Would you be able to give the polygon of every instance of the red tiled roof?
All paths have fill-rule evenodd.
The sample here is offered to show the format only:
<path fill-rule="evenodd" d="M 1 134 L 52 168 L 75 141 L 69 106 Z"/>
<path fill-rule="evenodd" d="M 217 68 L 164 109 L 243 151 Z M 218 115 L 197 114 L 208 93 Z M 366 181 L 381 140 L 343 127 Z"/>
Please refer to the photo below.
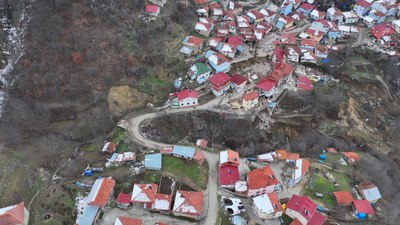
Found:
<path fill-rule="evenodd" d="M 326 221 L 327 217 L 320 213 L 319 212 L 315 212 L 313 216 L 310 221 L 309 221 L 307 225 L 321 225 Z"/>
<path fill-rule="evenodd" d="M 276 150 L 275 153 L 276 153 L 279 160 L 286 160 L 287 158 L 287 154 L 286 150 Z"/>
<path fill-rule="evenodd" d="M 286 55 L 291 55 L 291 53 L 294 54 L 294 53 L 298 55 L 301 55 L 301 51 L 299 47 L 297 46 L 286 46 L 285 51 Z"/>
<path fill-rule="evenodd" d="M 253 92 L 245 93 L 247 94 L 243 95 L 242 99 L 246 101 L 250 101 L 255 99 L 259 97 L 259 93 L 255 91 L 251 91 Z"/>
<path fill-rule="evenodd" d="M 236 74 L 233 74 L 230 81 L 237 85 L 240 85 L 248 81 L 247 80 L 244 76 L 239 75 L 241 74 L 234 73 Z"/>
<path fill-rule="evenodd" d="M 300 155 L 296 153 L 287 152 L 287 159 L 290 160 L 295 160 L 300 159 Z"/>
<path fill-rule="evenodd" d="M 220 72 L 218 73 L 217 73 L 213 76 L 209 78 L 209 82 L 218 87 L 220 87 L 224 85 L 225 84 L 230 81 L 231 78 L 225 73 L 224 72 Z"/>
<path fill-rule="evenodd" d="M 349 165 L 350 164 L 357 163 L 359 161 L 360 161 L 361 158 L 357 153 L 353 152 L 343 152 L 342 154 L 347 157 Z"/>
<path fill-rule="evenodd" d="M 290 209 L 297 212 L 303 216 L 307 221 L 310 221 L 316 211 L 317 206 L 312 200 L 305 196 L 292 195 L 287 205 L 287 209 Z"/>
<path fill-rule="evenodd" d="M 110 141 L 107 148 L 107 152 L 111 154 L 115 151 L 116 145 L 115 143 L 111 142 Z"/>
<path fill-rule="evenodd" d="M 198 98 L 198 94 L 196 90 L 185 89 L 185 90 L 180 91 L 178 94 L 178 100 L 180 101 L 187 98 L 196 98 L 196 99 Z"/>
<path fill-rule="evenodd" d="M 195 153 L 193 157 L 193 160 L 197 162 L 198 164 L 202 165 L 205 160 L 205 156 L 203 152 L 201 150 L 197 150 L 196 148 Z"/>
<path fill-rule="evenodd" d="M 114 180 L 111 178 L 103 178 L 103 180 L 97 194 L 95 198 L 92 202 L 88 203 L 90 205 L 94 205 L 98 206 L 103 207 L 105 206 L 112 192 L 115 185 L 115 180 Z"/>
<path fill-rule="evenodd" d="M 301 175 L 304 176 L 307 172 L 308 171 L 310 166 L 310 162 L 308 160 L 304 159 L 302 159 L 302 168 Z"/>
<path fill-rule="evenodd" d="M 276 85 L 276 81 L 275 81 L 268 79 L 263 79 L 261 80 L 257 83 L 256 88 L 258 88 L 263 91 L 271 91 Z"/>
<path fill-rule="evenodd" d="M 328 148 L 326 149 L 328 153 L 330 153 L 337 154 L 337 150 L 334 148 Z"/>
<path fill-rule="evenodd" d="M 178 190 L 177 193 L 180 193 L 185 200 L 181 203 L 183 204 L 190 205 L 194 207 L 196 209 L 197 213 L 194 213 L 200 215 L 201 215 L 203 208 L 203 194 L 202 192 L 188 191 Z M 173 207 L 179 209 L 179 207 L 175 207 L 175 206 Z M 176 202 L 175 203 L 176 205 Z"/>
<path fill-rule="evenodd" d="M 355 199 L 352 203 L 354 207 L 358 213 L 375 214 L 375 210 L 372 207 L 368 200 L 362 200 Z"/>
<path fill-rule="evenodd" d="M 255 169 L 249 172 L 247 176 L 248 188 L 249 190 L 253 189 L 258 189 L 267 187 L 271 185 L 275 185 L 279 183 L 274 173 L 270 167 L 268 166 L 264 166 L 266 167 Z"/>
<path fill-rule="evenodd" d="M 276 209 L 274 206 L 274 211 L 277 212 L 282 212 L 283 210 L 283 208 L 278 198 L 277 194 L 273 193 L 267 193 L 267 195 L 272 204 L 276 206 Z"/>
<path fill-rule="evenodd" d="M 157 193 L 158 185 L 156 184 L 134 184 L 134 186 L 138 186 L 136 187 L 140 188 L 141 192 L 142 192 L 151 200 L 148 202 L 154 202 L 155 197 Z M 134 200 L 133 200 L 134 202 L 136 201 Z"/>
<path fill-rule="evenodd" d="M 313 89 L 313 83 L 309 80 L 307 76 L 299 76 L 298 79 L 298 89 L 304 91 L 314 90 Z"/>
<path fill-rule="evenodd" d="M 168 206 L 169 209 L 172 202 L 172 194 L 165 194 L 157 193 L 155 197 L 155 200 L 164 200 L 168 201 L 170 205 L 169 204 L 169 208 Z"/>
<path fill-rule="evenodd" d="M 384 36 L 388 35 L 392 35 L 395 31 L 394 26 L 390 24 L 385 23 L 381 23 L 381 24 L 376 25 L 372 27 L 371 31 L 370 31 L 373 36 L 377 39 L 381 39 Z"/>
<path fill-rule="evenodd" d="M 227 43 L 230 44 L 237 45 L 241 45 L 243 44 L 241 39 L 239 38 L 241 37 L 235 36 L 230 36 L 229 38 L 228 36 L 228 40 Z"/>
<path fill-rule="evenodd" d="M 282 43 L 287 44 L 294 44 L 295 46 L 296 42 L 296 37 L 294 33 L 286 32 L 288 33 L 283 33 L 280 37 Z"/>
<path fill-rule="evenodd" d="M 357 0 L 356 3 L 356 5 L 362 6 L 362 7 L 366 8 L 370 7 L 372 3 L 370 3 L 364 0 Z"/>
<path fill-rule="evenodd" d="M 145 12 L 156 13 L 159 11 L 159 6 L 150 4 L 147 4 L 145 8 Z"/>
<path fill-rule="evenodd" d="M 313 9 L 314 7 L 315 6 L 307 3 L 301 3 L 299 7 L 300 8 L 304 9 L 308 11 Z"/>
<path fill-rule="evenodd" d="M 338 205 L 350 205 L 352 203 L 353 199 L 352 194 L 347 191 L 336 191 L 338 192 L 333 192 L 333 196 L 334 195 Z"/>
<path fill-rule="evenodd" d="M 301 39 L 301 46 L 308 46 L 306 47 L 310 46 L 315 47 L 316 43 L 315 40 L 309 39 L 303 39 L 305 38 Z"/>
<path fill-rule="evenodd" d="M 157 222 L 153 225 L 168 225 L 165 223 L 161 222 Z"/>
<path fill-rule="evenodd" d="M 130 204 L 131 202 L 131 195 L 124 193 L 120 192 L 118 195 L 117 199 L 116 201 L 121 204 Z"/>
<path fill-rule="evenodd" d="M 188 40 L 187 39 L 187 43 L 190 43 L 196 45 L 202 45 L 204 40 L 200 38 L 194 36 L 190 36 Z"/>
<path fill-rule="evenodd" d="M 122 216 L 119 216 L 117 217 L 122 224 L 123 225 L 142 225 L 142 220 L 140 219 L 131 218 Z"/>
<path fill-rule="evenodd" d="M 274 70 L 270 72 L 267 76 L 267 78 L 277 82 L 283 78 L 283 77 L 288 76 L 292 74 L 294 69 L 293 68 L 290 64 L 285 63 L 281 63 L 277 65 Z"/>
<path fill-rule="evenodd" d="M 206 0 L 194 0 L 194 3 L 197 5 L 207 4 L 209 2 Z"/>
<path fill-rule="evenodd" d="M 24 211 L 25 207 L 24 206 L 24 202 L 22 202 L 18 204 L 13 208 L 7 211 L 0 215 L 0 224 L 9 225 L 13 225 L 22 224 L 24 221 Z"/>
<path fill-rule="evenodd" d="M 302 225 L 302 223 L 296 218 L 289 224 L 292 225 Z"/>
<path fill-rule="evenodd" d="M 323 24 L 324 26 L 329 28 L 330 26 L 330 25 L 326 19 L 318 19 L 313 22 L 317 23 L 318 23 L 318 22 Z"/>
<path fill-rule="evenodd" d="M 219 184 L 222 185 L 233 185 L 240 179 L 239 170 L 237 166 L 229 165 L 225 165 L 223 166 L 219 166 L 218 170 Z"/>

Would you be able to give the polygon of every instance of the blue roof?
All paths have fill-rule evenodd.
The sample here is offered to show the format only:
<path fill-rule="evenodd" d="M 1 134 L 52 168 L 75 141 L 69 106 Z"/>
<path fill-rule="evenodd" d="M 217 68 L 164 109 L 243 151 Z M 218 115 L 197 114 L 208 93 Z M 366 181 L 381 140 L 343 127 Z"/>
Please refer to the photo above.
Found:
<path fill-rule="evenodd" d="M 113 153 L 112 157 L 111 157 L 110 161 L 115 161 L 117 158 L 118 153 L 117 155 L 117 153 Z"/>
<path fill-rule="evenodd" d="M 179 155 L 184 157 L 193 158 L 193 157 L 195 153 L 195 148 L 191 147 L 179 146 L 174 146 L 172 154 L 174 154 Z"/>
<path fill-rule="evenodd" d="M 159 153 L 155 154 L 147 154 L 145 155 L 145 159 L 144 161 L 146 169 L 155 169 L 160 170 L 162 166 L 162 155 Z"/>
<path fill-rule="evenodd" d="M 208 58 L 215 54 L 215 52 L 211 50 L 208 50 L 205 55 L 205 58 L 209 59 Z"/>
<path fill-rule="evenodd" d="M 83 213 L 79 219 L 77 223 L 79 225 L 90 225 L 94 224 L 94 221 L 99 210 L 99 207 L 97 206 L 93 206 L 87 205 L 84 210 Z"/>
<path fill-rule="evenodd" d="M 236 225 L 240 225 L 245 224 L 242 217 L 238 215 L 236 215 L 232 217 L 232 224 Z"/>
<path fill-rule="evenodd" d="M 185 46 L 183 46 L 180 50 L 180 52 L 186 54 L 187 55 L 191 55 L 191 54 L 193 50 L 192 49 Z"/>

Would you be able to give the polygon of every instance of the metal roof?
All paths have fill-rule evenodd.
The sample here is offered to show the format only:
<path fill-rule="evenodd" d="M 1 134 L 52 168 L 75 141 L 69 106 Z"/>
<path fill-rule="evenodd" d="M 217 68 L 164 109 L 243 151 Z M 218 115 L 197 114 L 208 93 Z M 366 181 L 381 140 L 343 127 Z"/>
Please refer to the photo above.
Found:
<path fill-rule="evenodd" d="M 195 148 L 191 147 L 179 146 L 174 146 L 172 154 L 174 154 L 179 155 L 184 157 L 193 158 L 193 157 L 195 153 Z"/>
<path fill-rule="evenodd" d="M 162 154 L 158 153 L 156 154 L 147 154 L 146 153 L 144 162 L 146 169 L 153 169 L 160 170 L 162 166 Z"/>

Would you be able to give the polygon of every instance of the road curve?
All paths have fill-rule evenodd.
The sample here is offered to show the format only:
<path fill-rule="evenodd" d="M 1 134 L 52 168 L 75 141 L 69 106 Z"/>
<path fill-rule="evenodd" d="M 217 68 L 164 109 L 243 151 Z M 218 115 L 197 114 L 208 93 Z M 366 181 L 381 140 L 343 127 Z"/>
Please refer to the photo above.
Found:
<path fill-rule="evenodd" d="M 138 143 L 148 148 L 153 149 L 158 149 L 161 147 L 171 146 L 172 145 L 154 141 L 147 138 L 142 134 L 141 129 L 141 125 L 143 121 L 150 120 L 163 115 L 169 114 L 173 114 L 189 112 L 198 110 L 202 110 L 217 111 L 213 108 L 220 104 L 223 98 L 216 98 L 203 105 L 198 106 L 195 108 L 171 109 L 167 109 L 157 112 L 149 113 L 137 116 L 130 119 L 128 129 L 131 138 Z M 205 218 L 202 222 L 202 224 L 210 225 L 215 223 L 217 219 L 218 207 L 218 198 L 217 194 L 218 190 L 217 178 L 216 174 L 217 174 L 216 168 L 217 168 L 218 155 L 214 153 L 203 151 L 209 166 L 207 190 L 204 193 L 205 198 L 207 198 L 205 209 L 206 213 Z"/>

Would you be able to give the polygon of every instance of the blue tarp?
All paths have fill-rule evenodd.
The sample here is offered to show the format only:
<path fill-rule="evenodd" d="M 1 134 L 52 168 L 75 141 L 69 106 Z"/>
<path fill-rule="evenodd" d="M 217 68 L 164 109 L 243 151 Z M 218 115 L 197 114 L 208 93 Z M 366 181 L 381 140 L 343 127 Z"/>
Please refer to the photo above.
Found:
<path fill-rule="evenodd" d="M 162 155 L 159 153 L 155 154 L 146 154 L 145 156 L 144 165 L 145 163 L 145 168 L 148 169 L 157 170 L 161 170 L 162 166 Z"/>
<path fill-rule="evenodd" d="M 326 159 L 326 155 L 325 154 L 321 154 L 320 156 L 319 154 L 319 158 L 322 160 L 325 160 Z"/>
<path fill-rule="evenodd" d="M 363 213 L 357 213 L 356 216 L 357 219 L 363 220 L 367 218 L 367 214 Z"/>
<path fill-rule="evenodd" d="M 182 83 L 182 81 L 178 79 L 176 79 L 174 83 L 174 87 L 176 88 L 180 88 L 180 87 Z"/>
<path fill-rule="evenodd" d="M 91 206 L 87 205 L 84 210 L 82 215 L 79 219 L 77 223 L 79 225 L 90 225 L 94 224 L 94 221 L 99 210 L 99 207 L 97 206 Z"/>
<path fill-rule="evenodd" d="M 193 157 L 195 153 L 195 148 L 182 146 L 174 146 L 172 154 L 182 156 L 188 158 L 193 158 Z"/>

